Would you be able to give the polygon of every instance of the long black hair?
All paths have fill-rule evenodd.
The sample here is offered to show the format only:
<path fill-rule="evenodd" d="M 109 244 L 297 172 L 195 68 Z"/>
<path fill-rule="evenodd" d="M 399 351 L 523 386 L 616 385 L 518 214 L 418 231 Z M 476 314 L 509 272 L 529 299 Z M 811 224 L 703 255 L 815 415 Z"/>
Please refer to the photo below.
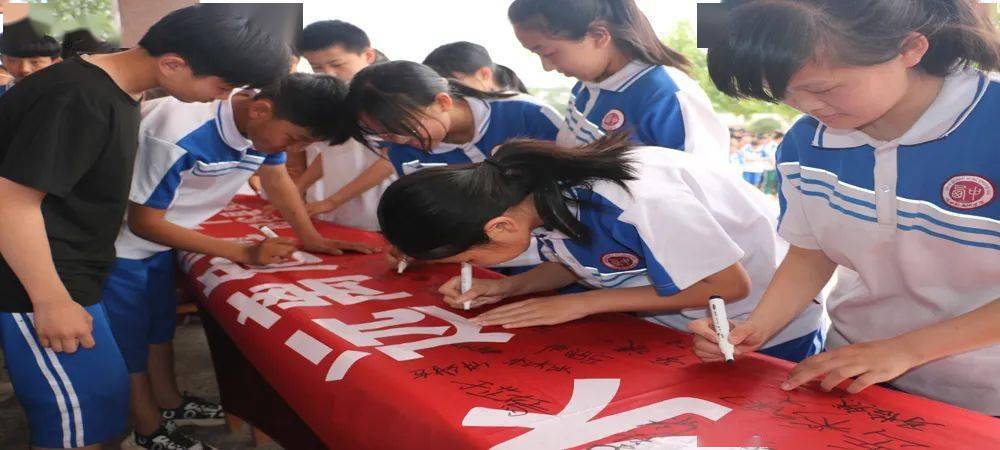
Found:
<path fill-rule="evenodd" d="M 594 25 L 602 25 L 607 27 L 617 48 L 631 58 L 650 64 L 673 67 L 686 72 L 691 63 L 680 53 L 670 48 L 659 39 L 648 19 L 637 6 L 634 0 L 515 0 L 508 9 L 509 20 L 515 25 L 537 30 L 554 37 L 575 40 L 582 40 Z"/>
<path fill-rule="evenodd" d="M 560 149 L 553 142 L 536 140 L 512 140 L 498 147 L 492 157 L 485 162 L 425 169 L 402 177 L 391 185 L 382 196 L 378 209 L 378 216 L 381 228 L 388 241 L 406 254 L 419 259 L 434 260 L 453 256 L 490 240 L 484 231 L 485 224 L 530 196 L 546 228 L 561 231 L 574 240 L 588 241 L 591 231 L 578 220 L 570 208 L 576 201 L 568 191 L 574 187 L 587 186 L 596 181 L 604 180 L 614 182 L 626 189 L 625 181 L 636 179 L 636 174 L 628 154 L 632 146 L 627 133 L 613 133 L 583 147 L 575 149 Z"/>
<path fill-rule="evenodd" d="M 529 93 L 524 84 L 513 70 L 505 66 L 495 63 L 490 56 L 486 48 L 477 44 L 465 41 L 461 41 L 443 45 L 436 48 L 426 57 L 422 63 L 432 68 L 445 78 L 452 78 L 454 73 L 459 73 L 471 76 L 482 67 L 487 67 L 492 70 L 494 83 L 503 90 Z"/>
<path fill-rule="evenodd" d="M 818 58 L 828 58 L 834 63 L 856 66 L 870 66 L 886 62 L 898 56 L 910 35 L 915 32 L 926 36 L 930 46 L 917 68 L 936 76 L 944 76 L 958 67 L 973 64 L 986 71 L 1000 69 L 1000 41 L 996 28 L 971 0 L 760 0 L 746 2 L 733 8 L 728 21 L 728 37 L 708 51 L 709 73 L 719 90 L 731 96 L 777 102 L 783 98 L 791 77 L 807 63 Z"/>
<path fill-rule="evenodd" d="M 430 150 L 430 144 L 419 131 L 428 132 L 419 121 L 423 111 L 434 102 L 437 95 L 446 93 L 456 98 L 470 98 L 487 99 L 507 98 L 515 95 L 510 93 L 491 93 L 478 90 L 441 76 L 431 68 L 415 62 L 398 60 L 369 66 L 361 70 L 351 81 L 347 104 L 358 123 L 352 135 L 358 142 L 368 142 L 367 137 L 378 134 L 359 123 L 362 115 L 370 117 L 382 125 L 388 133 L 404 136 L 410 136 L 421 141 L 425 150 Z"/>

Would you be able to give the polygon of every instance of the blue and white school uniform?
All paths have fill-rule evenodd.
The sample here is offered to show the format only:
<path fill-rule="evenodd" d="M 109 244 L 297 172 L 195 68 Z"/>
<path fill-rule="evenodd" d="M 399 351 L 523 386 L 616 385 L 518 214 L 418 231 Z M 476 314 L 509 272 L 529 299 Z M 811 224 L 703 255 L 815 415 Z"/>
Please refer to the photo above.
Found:
<path fill-rule="evenodd" d="M 601 82 L 578 82 L 572 90 L 565 117 L 566 122 L 558 137 L 560 147 L 575 147 L 595 141 L 609 132 L 622 129 L 632 130 L 634 141 L 640 144 L 680 150 L 709 158 L 721 165 L 728 161 L 729 131 L 715 113 L 706 94 L 695 81 L 678 69 L 634 61 Z"/>
<path fill-rule="evenodd" d="M 253 150 L 251 141 L 239 133 L 230 100 L 207 103 L 184 103 L 172 98 L 162 98 L 144 104 L 135 167 L 129 201 L 148 207 L 165 210 L 165 219 L 182 227 L 193 228 L 222 210 L 262 165 L 276 165 L 285 163 L 285 153 L 267 155 Z M 117 257 L 107 279 L 101 301 L 108 312 L 112 329 L 131 373 L 145 371 L 148 345 L 169 342 L 173 336 L 176 301 L 174 281 L 174 256 L 172 248 L 143 239 L 131 232 L 127 214 L 116 242 Z"/>
<path fill-rule="evenodd" d="M 11 89 L 12 89 L 14 85 L 13 81 L 10 82 L 4 85 L 0 85 L 0 96 L 2 96 Z"/>
<path fill-rule="evenodd" d="M 974 70 L 962 70 L 947 77 L 940 93 L 919 120 L 901 138 L 888 142 L 877 141 L 859 130 L 831 129 L 810 116 L 797 122 L 786 136 L 778 152 L 782 214 L 778 233 L 792 244 L 804 248 L 822 250 L 832 261 L 857 273 L 842 277 L 827 301 L 832 323 L 828 343 L 829 348 L 889 338 L 924 328 L 981 307 L 1000 298 L 1000 203 L 997 199 L 1000 175 L 1000 82 Z M 943 358 L 917 367 L 891 382 L 900 389 L 993 415 L 1000 415 L 1000 345 Z"/>
<path fill-rule="evenodd" d="M 126 426 L 129 407 L 129 380 L 124 361 L 110 329 L 103 305 L 99 303 L 83 308 L 91 315 L 95 347 L 88 349 L 80 348 L 73 354 L 57 353 L 40 345 L 35 328 L 33 313 L 0 313 L 0 345 L 15 392 L 28 417 L 31 445 L 46 448 L 71 448 L 97 444 L 119 436 Z"/>
<path fill-rule="evenodd" d="M 441 143 L 429 151 L 403 144 L 391 144 L 386 154 L 399 175 L 409 174 L 426 167 L 479 162 L 490 156 L 497 146 L 515 138 L 529 138 L 554 141 L 563 122 L 562 118 L 555 109 L 533 97 L 525 95 L 519 95 L 508 98 L 490 99 L 483 100 L 471 97 L 466 97 L 474 118 L 475 130 L 473 139 L 469 142 L 462 144 Z"/>
<path fill-rule="evenodd" d="M 775 233 L 775 214 L 764 195 L 746 183 L 733 171 L 692 155 L 656 147 L 639 147 L 628 153 L 639 178 L 625 182 L 628 191 L 613 182 L 601 181 L 589 188 L 575 187 L 571 192 L 580 201 L 576 216 L 591 232 L 590 243 L 574 241 L 558 231 L 535 230 L 543 259 L 561 263 L 574 272 L 583 284 L 602 289 L 652 286 L 668 306 L 671 296 L 736 263 L 741 263 L 750 277 L 751 289 L 747 298 L 727 304 L 727 312 L 733 320 L 744 320 L 756 306 L 787 250 L 787 245 Z M 762 352 L 795 361 L 811 355 L 821 347 L 821 307 L 814 303 L 766 344 Z M 648 313 L 645 318 L 655 323 L 684 331 L 689 322 L 706 316 L 706 307 L 663 313 Z"/>

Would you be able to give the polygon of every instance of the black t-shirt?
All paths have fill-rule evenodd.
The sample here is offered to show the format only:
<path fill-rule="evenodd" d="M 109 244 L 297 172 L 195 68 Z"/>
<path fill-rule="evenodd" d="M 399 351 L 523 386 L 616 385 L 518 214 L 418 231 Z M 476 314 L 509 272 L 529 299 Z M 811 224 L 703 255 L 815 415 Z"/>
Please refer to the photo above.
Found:
<path fill-rule="evenodd" d="M 75 57 L 42 70 L 23 80 L 0 98 L 0 176 L 46 193 L 41 208 L 55 266 L 62 281 L 75 301 L 86 307 L 99 301 L 103 281 L 115 256 L 114 245 L 127 204 L 140 120 L 139 103 L 123 91 L 101 68 Z M 30 312 L 32 307 L 25 289 L 6 261 L 0 255 L 0 312 Z"/>

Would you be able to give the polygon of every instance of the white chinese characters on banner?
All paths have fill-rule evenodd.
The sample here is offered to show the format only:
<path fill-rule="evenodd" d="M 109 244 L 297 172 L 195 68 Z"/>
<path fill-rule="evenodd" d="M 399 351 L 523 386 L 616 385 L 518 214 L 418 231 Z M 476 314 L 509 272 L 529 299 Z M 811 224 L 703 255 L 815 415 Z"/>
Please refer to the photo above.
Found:
<path fill-rule="evenodd" d="M 542 448 L 570 448 L 586 444 L 648 424 L 665 420 L 685 414 L 694 414 L 716 421 L 731 411 L 731 409 L 709 401 L 688 397 L 679 397 L 592 420 L 610 404 L 617 392 L 620 384 L 620 379 L 576 379 L 570 400 L 562 411 L 555 415 L 535 413 L 512 415 L 509 410 L 478 407 L 471 409 L 463 420 L 463 426 L 488 427 L 515 427 L 530 428 L 528 432 L 492 447 L 492 450 L 530 450 Z"/>
<path fill-rule="evenodd" d="M 386 293 L 359 285 L 360 282 L 371 278 L 362 274 L 329 278 L 300 280 L 293 283 L 266 283 L 250 287 L 250 295 L 239 291 L 233 294 L 225 301 L 239 312 L 237 320 L 240 324 L 245 324 L 248 318 L 268 329 L 281 317 L 269 308 L 276 307 L 284 310 L 300 307 L 321 307 L 330 306 L 336 303 L 343 305 L 352 305 L 368 301 L 383 301 L 411 297 L 407 292 Z M 255 273 L 280 271 L 288 268 L 272 268 L 270 269 L 254 269 Z M 243 276 L 228 272 L 227 276 Z M 217 280 L 226 278 L 216 275 Z"/>
<path fill-rule="evenodd" d="M 232 281 L 249 279 L 261 273 L 268 273 L 291 272 L 307 270 L 314 271 L 320 270 L 333 271 L 338 269 L 338 265 L 323 265 L 321 259 L 307 252 L 294 252 L 292 261 L 259 267 L 247 267 L 221 257 L 212 257 L 210 261 L 210 267 L 195 279 L 204 285 L 203 293 L 207 299 L 219 285 Z"/>
<path fill-rule="evenodd" d="M 463 343 L 503 343 L 513 337 L 513 333 L 481 333 L 482 327 L 462 317 L 435 306 L 420 306 L 422 307 L 404 308 L 377 312 L 372 314 L 376 321 L 358 324 L 347 324 L 337 319 L 313 319 L 316 323 L 357 347 L 372 347 L 397 361 L 406 361 L 424 357 L 417 351 L 448 345 Z M 327 381 L 336 381 L 344 378 L 351 367 L 359 360 L 372 353 L 362 351 L 348 350 L 339 355 L 332 365 L 327 376 Z M 438 336 L 430 338 L 390 345 L 382 345 L 381 338 L 411 335 Z M 423 321 L 427 315 L 445 320 L 452 326 L 427 326 L 421 327 L 407 326 Z M 455 334 L 444 335 L 454 328 Z"/>

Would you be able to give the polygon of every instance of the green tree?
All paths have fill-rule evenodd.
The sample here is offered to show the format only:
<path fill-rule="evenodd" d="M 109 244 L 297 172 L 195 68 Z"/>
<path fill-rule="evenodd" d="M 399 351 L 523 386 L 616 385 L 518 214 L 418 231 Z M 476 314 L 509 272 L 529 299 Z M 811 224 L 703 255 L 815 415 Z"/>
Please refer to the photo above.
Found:
<path fill-rule="evenodd" d="M 120 36 L 120 27 L 117 21 L 112 0 L 28 0 L 32 5 L 30 9 L 29 17 L 40 27 L 41 31 L 58 39 L 66 32 L 81 28 L 89 29 L 97 38 L 117 43 Z"/>
<path fill-rule="evenodd" d="M 685 55 L 692 63 L 690 74 L 692 78 L 698 82 L 710 99 L 717 112 L 724 112 L 739 116 L 747 120 L 754 114 L 765 113 L 777 114 L 788 122 L 801 113 L 785 105 L 769 103 L 755 100 L 743 100 L 730 97 L 717 90 L 712 82 L 708 72 L 706 51 L 698 48 L 694 31 L 690 23 L 686 21 L 681 21 L 665 40 L 668 46 Z"/>
<path fill-rule="evenodd" d="M 784 131 L 788 126 L 776 118 L 770 117 L 762 117 L 747 124 L 746 128 L 748 132 L 756 134 L 770 133 L 777 131 Z"/>
<path fill-rule="evenodd" d="M 544 101 L 554 108 L 562 113 L 568 104 L 570 92 L 568 88 L 529 88 L 530 94 Z"/>

